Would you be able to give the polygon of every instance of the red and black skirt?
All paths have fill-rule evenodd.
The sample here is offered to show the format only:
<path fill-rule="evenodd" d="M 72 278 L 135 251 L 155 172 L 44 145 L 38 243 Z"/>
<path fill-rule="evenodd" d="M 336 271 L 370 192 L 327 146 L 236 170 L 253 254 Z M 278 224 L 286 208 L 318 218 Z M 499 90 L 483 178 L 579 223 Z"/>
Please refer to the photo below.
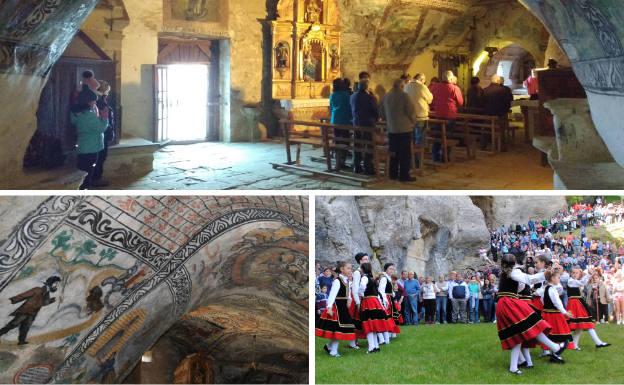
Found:
<path fill-rule="evenodd" d="M 389 306 L 386 310 L 387 314 L 392 318 L 394 324 L 394 328 L 388 332 L 399 334 L 400 332 L 400 327 L 398 321 L 399 323 L 400 317 L 400 312 L 398 311 L 392 298 L 390 295 L 386 295 L 387 300 L 389 304 Z"/>
<path fill-rule="evenodd" d="M 533 296 L 531 300 L 531 306 L 540 314 L 544 307 L 542 301 L 541 302 L 541 297 L 537 296 Z"/>
<path fill-rule="evenodd" d="M 510 297 L 504 296 L 500 296 L 497 303 L 496 310 L 496 314 L 498 333 L 501 343 L 503 349 L 508 350 L 519 344 L 526 346 L 532 342 L 542 332 L 547 333 L 550 329 L 550 325 L 540 317 L 538 313 L 525 301 Z"/>
<path fill-rule="evenodd" d="M 584 330 L 593 329 L 595 326 L 590 314 L 591 314 L 585 301 L 581 298 L 574 297 L 570 297 L 567 306 L 566 310 L 574 315 L 567 322 L 571 330 Z"/>
<path fill-rule="evenodd" d="M 550 311 L 542 311 L 542 318 L 551 326 L 551 330 L 546 334 L 553 342 L 558 343 L 566 343 L 573 340 L 572 339 L 571 331 L 565 316 L 559 311 L 554 312 Z"/>
<path fill-rule="evenodd" d="M 355 326 L 349 312 L 347 305 L 347 299 L 336 299 L 336 301 L 332 307 L 333 311 L 333 315 L 329 315 L 327 309 L 321 314 L 320 319 L 315 329 L 315 336 L 325 338 L 332 340 L 341 340 L 350 341 L 356 339 L 356 333 Z"/>
<path fill-rule="evenodd" d="M 367 297 L 364 297 L 360 306 L 360 316 L 362 331 L 365 335 L 372 332 L 375 333 L 391 332 L 395 329 L 395 324 L 392 318 L 389 317 L 384 307 L 378 297 L 374 296 Z"/>

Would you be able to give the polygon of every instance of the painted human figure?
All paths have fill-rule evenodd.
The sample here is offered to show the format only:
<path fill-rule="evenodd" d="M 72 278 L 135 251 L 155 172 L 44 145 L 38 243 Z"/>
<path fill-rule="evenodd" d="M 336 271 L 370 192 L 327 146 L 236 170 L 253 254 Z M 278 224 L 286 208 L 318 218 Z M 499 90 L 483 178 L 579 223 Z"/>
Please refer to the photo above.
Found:
<path fill-rule="evenodd" d="M 206 0 L 189 0 L 186 13 L 189 19 L 199 19 L 206 15 L 207 10 L 206 9 Z"/>
<path fill-rule="evenodd" d="M 287 68 L 289 67 L 288 60 L 289 54 L 289 50 L 287 45 L 283 43 L 280 43 L 276 48 L 277 64 L 277 68 Z"/>
<path fill-rule="evenodd" d="M 337 47 L 333 46 L 331 50 L 330 56 L 331 60 L 331 67 L 332 71 L 338 71 L 338 70 L 340 66 L 340 55 Z"/>
<path fill-rule="evenodd" d="M 41 308 L 55 302 L 56 298 L 50 297 L 50 294 L 56 291 L 58 282 L 61 280 L 59 276 L 52 276 L 47 279 L 44 286 L 40 287 L 36 287 L 10 298 L 12 304 L 24 302 L 20 307 L 11 314 L 14 318 L 5 326 L 0 331 L 0 336 L 6 334 L 12 329 L 19 328 L 18 345 L 23 345 L 28 343 L 26 339 L 31 326 Z"/>
<path fill-rule="evenodd" d="M 305 81 L 310 81 L 312 82 L 318 80 L 316 79 L 317 67 L 317 63 L 316 59 L 314 59 L 312 55 L 310 46 L 306 46 L 304 49 L 303 75 Z"/>
<path fill-rule="evenodd" d="M 306 10 L 307 16 L 306 21 L 310 23 L 315 23 L 320 22 L 320 17 L 321 9 L 318 4 L 316 0 L 309 0 Z"/>

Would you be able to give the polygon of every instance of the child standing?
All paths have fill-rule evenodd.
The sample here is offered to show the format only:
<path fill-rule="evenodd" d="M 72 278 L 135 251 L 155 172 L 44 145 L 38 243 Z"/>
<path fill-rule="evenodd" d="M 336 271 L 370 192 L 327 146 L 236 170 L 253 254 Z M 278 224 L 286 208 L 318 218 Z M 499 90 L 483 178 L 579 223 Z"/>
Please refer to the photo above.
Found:
<path fill-rule="evenodd" d="M 579 344 L 582 331 L 586 330 L 591 337 L 597 348 L 601 348 L 611 345 L 602 341 L 598 336 L 595 330 L 595 325 L 590 315 L 589 308 L 581 294 L 581 289 L 588 283 L 589 279 L 592 275 L 594 268 L 590 266 L 587 275 L 580 269 L 573 269 L 570 279 L 568 281 L 568 302 L 566 310 L 571 314 L 568 322 L 570 329 L 574 331 L 573 338 L 575 350 L 581 350 Z"/>
<path fill-rule="evenodd" d="M 333 280 L 327 304 L 327 309 L 321 314 L 319 323 L 315 330 L 315 335 L 330 340 L 329 344 L 324 345 L 324 349 L 331 357 L 340 357 L 338 350 L 340 340 L 347 341 L 355 340 L 356 336 L 355 331 L 355 326 L 349 313 L 350 297 L 349 277 L 353 271 L 350 263 L 343 261 L 338 263 L 336 271 L 339 275 Z"/>
<path fill-rule="evenodd" d="M 380 352 L 377 334 L 387 333 L 393 330 L 395 324 L 386 312 L 386 310 L 379 298 L 379 294 L 374 282 L 371 264 L 367 262 L 360 265 L 362 275 L 359 287 L 360 295 L 362 298 L 360 307 L 361 309 L 360 313 L 361 327 L 368 341 L 368 349 L 367 353 Z"/>
<path fill-rule="evenodd" d="M 99 154 L 104 148 L 104 133 L 109 126 L 108 115 L 108 109 L 101 110 L 98 115 L 95 105 L 98 98 L 96 93 L 86 87 L 78 94 L 77 103 L 72 109 L 70 117 L 71 123 L 76 127 L 77 133 L 77 147 L 78 153 L 77 168 L 88 173 L 79 189 L 83 190 L 94 186 L 94 176 Z"/>

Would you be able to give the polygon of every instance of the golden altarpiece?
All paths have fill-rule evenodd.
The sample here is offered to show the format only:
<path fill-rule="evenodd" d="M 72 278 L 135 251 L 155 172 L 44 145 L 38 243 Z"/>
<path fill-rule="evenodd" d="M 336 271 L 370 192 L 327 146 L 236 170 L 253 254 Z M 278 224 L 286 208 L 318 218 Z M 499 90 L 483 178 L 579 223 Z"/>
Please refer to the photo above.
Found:
<path fill-rule="evenodd" d="M 329 98 L 332 81 L 341 76 L 340 61 L 340 52 L 339 11 L 335 0 L 279 0 L 276 19 L 269 21 L 272 35 L 272 96 L 288 114 L 289 118 L 300 120 L 317 120 L 328 115 Z"/>

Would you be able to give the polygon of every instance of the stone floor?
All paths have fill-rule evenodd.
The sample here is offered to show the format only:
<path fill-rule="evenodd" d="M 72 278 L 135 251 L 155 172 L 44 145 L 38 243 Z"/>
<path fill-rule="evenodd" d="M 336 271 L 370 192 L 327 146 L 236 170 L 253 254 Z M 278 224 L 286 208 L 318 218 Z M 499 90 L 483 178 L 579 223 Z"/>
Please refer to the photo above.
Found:
<path fill-rule="evenodd" d="M 270 163 L 285 162 L 284 144 L 276 142 L 259 143 L 236 143 L 232 144 L 206 143 L 167 146 L 155 154 L 154 171 L 143 177 L 133 180 L 116 180 L 108 189 L 153 190 L 189 189 L 194 190 L 223 190 L 227 189 L 262 190 L 274 189 L 289 190 L 313 190 L 362 189 L 360 185 L 333 178 L 313 176 L 309 173 L 292 170 L 275 170 Z M 540 166 L 540 153 L 530 145 L 522 143 L 515 146 L 512 151 L 494 155 L 480 153 L 476 160 L 466 161 L 460 160 L 451 166 L 430 168 L 415 182 L 407 184 L 389 181 L 370 185 L 369 189 L 431 189 L 450 190 L 459 189 L 474 190 L 479 189 L 548 190 L 553 189 L 553 173 L 551 168 Z M 307 146 L 302 151 L 303 164 L 323 170 L 323 164 L 312 161 L 311 157 L 320 156 L 320 151 Z"/>

